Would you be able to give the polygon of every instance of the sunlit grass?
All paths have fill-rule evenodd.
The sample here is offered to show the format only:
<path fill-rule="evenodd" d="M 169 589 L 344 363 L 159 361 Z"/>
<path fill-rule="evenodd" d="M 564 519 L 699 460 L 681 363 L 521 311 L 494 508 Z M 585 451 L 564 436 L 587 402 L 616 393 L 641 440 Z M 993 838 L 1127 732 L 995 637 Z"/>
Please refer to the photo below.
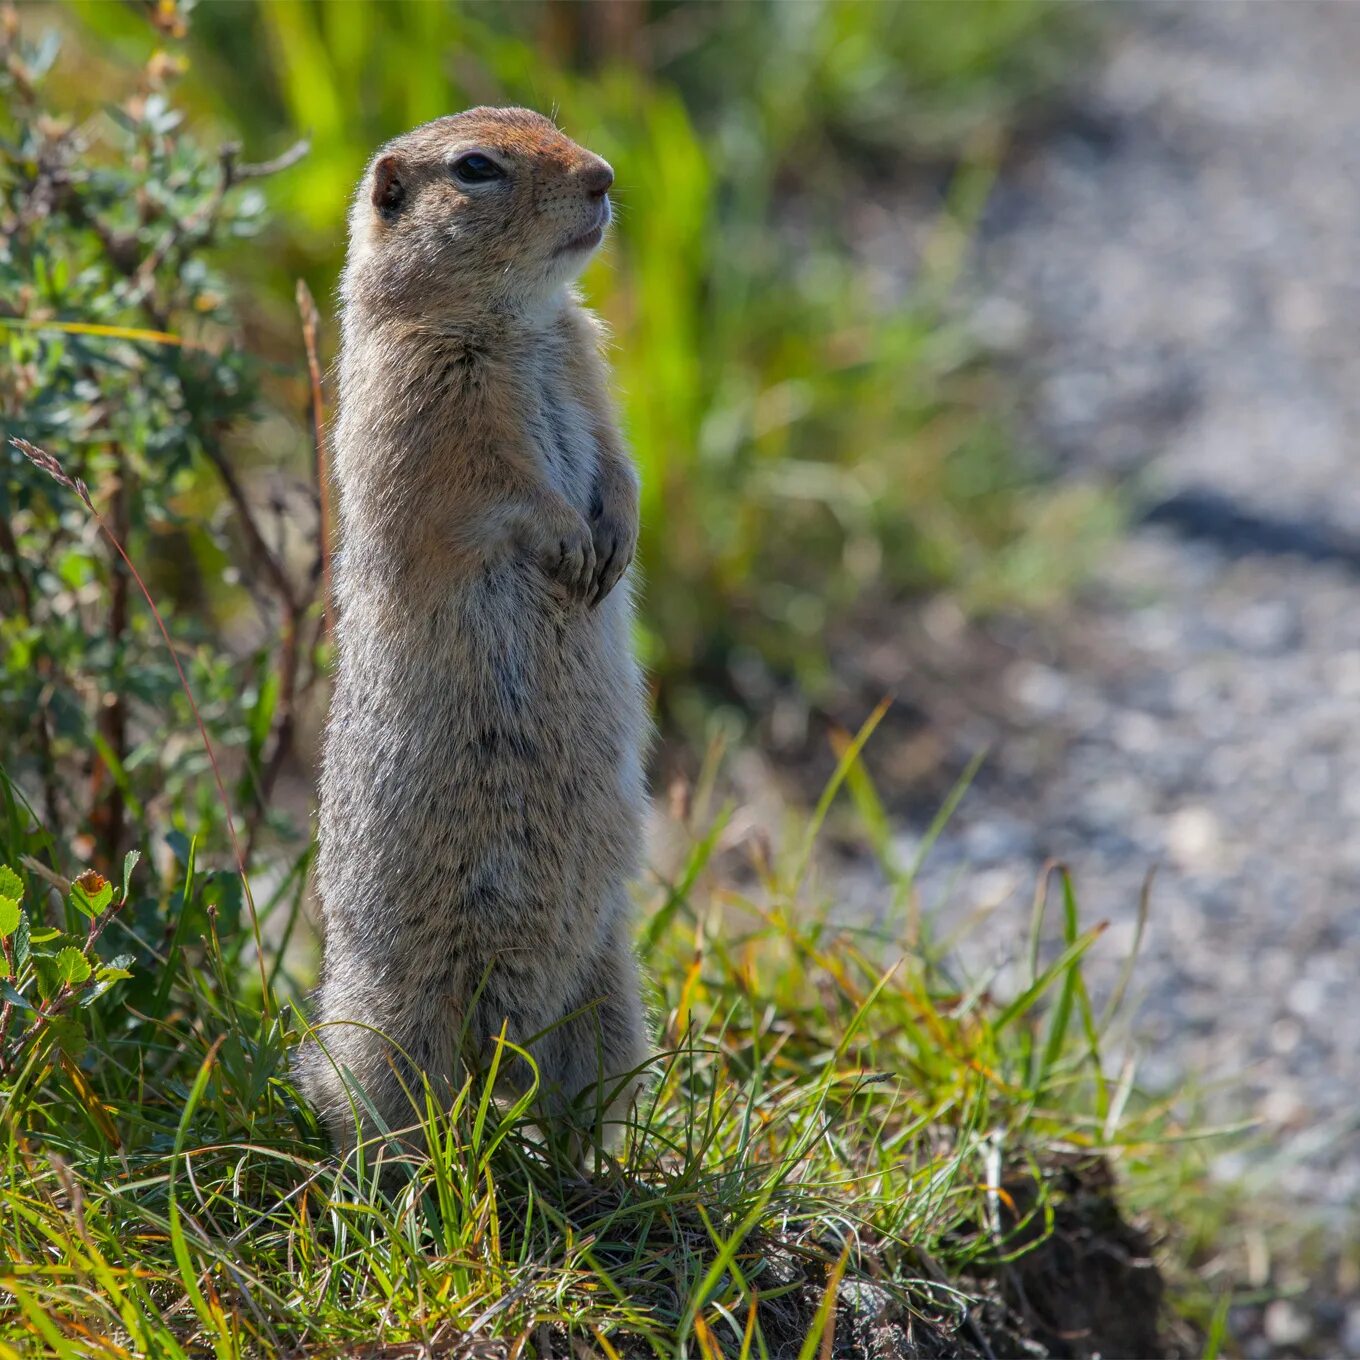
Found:
<path fill-rule="evenodd" d="M 470 1079 L 446 1107 L 421 1090 L 412 1106 L 434 1156 L 381 1177 L 381 1140 L 344 1168 L 333 1160 L 293 1086 L 288 1063 L 304 1026 L 286 1006 L 263 1012 L 241 942 L 224 947 L 210 912 L 201 939 L 176 931 L 177 950 L 143 947 L 138 1006 L 109 994 L 88 1012 L 97 1037 L 75 1075 L 49 1052 L 5 1088 L 0 1226 L 0 1323 L 14 1342 L 64 1356 L 329 1353 L 362 1343 L 502 1338 L 514 1353 L 544 1355 L 574 1337 L 594 1354 L 811 1355 L 865 1286 L 932 1335 L 972 1337 L 979 1299 L 1004 1312 L 1006 1262 L 1043 1242 L 1073 1162 L 1139 1163 L 1171 1132 L 1167 1115 L 1107 1083 L 1080 960 L 1099 930 L 1081 926 L 1066 878 L 1054 878 L 1063 945 L 1047 963 L 1036 946 L 1026 983 L 1013 998 L 992 997 L 983 980 L 961 987 L 916 947 L 907 912 L 872 930 L 832 923 L 834 901 L 816 888 L 814 835 L 844 777 L 853 770 L 864 797 L 855 741 L 819 809 L 784 852 L 755 852 L 741 872 L 714 865 L 728 813 L 699 808 L 682 832 L 690 847 L 645 907 L 639 937 L 659 1023 L 654 1081 L 625 1132 L 623 1152 L 584 1173 L 541 1141 L 526 1105 L 498 1107 L 489 1080 Z M 5 858 L 16 864 L 33 841 L 12 798 Z M 190 911 L 213 883 L 190 876 L 177 903 Z M 28 909 L 43 898 L 41 880 L 27 874 Z M 284 887 L 277 907 L 296 917 L 300 901 Z M 896 869 L 899 905 L 912 890 Z"/>

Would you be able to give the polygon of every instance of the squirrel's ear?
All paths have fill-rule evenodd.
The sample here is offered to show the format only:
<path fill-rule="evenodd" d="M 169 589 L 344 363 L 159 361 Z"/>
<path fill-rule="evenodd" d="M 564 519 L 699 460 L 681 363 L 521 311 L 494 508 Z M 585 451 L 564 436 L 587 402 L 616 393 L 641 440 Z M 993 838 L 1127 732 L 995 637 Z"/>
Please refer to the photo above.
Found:
<path fill-rule="evenodd" d="M 401 166 L 394 155 L 386 155 L 374 166 L 371 196 L 374 207 L 385 218 L 395 217 L 401 210 L 406 198 L 406 188 L 402 178 Z"/>

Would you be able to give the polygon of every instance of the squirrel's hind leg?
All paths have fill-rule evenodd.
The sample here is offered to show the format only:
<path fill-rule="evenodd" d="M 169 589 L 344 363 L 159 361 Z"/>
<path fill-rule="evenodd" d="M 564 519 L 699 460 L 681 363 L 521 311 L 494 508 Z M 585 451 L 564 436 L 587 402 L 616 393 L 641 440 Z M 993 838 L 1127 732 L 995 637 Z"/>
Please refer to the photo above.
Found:
<path fill-rule="evenodd" d="M 317 1111 L 338 1150 L 347 1153 L 362 1141 L 370 1160 L 379 1155 L 420 1154 L 424 1151 L 425 1081 L 435 1087 L 435 1108 L 445 1107 L 454 1074 L 453 1032 L 449 1018 L 418 1014 L 387 1015 L 384 1027 L 351 1022 L 348 1015 L 381 1014 L 381 1005 L 329 1004 L 323 989 L 319 1017 L 325 1024 L 303 1048 L 300 1067 L 301 1088 Z"/>
<path fill-rule="evenodd" d="M 625 1125 L 647 1078 L 642 1069 L 651 1054 L 641 997 L 638 969 L 625 924 L 622 920 L 608 938 L 605 948 L 594 959 L 565 1019 L 534 1045 L 542 1083 L 540 1103 L 553 1123 L 569 1125 L 573 1144 L 583 1153 L 588 1146 L 613 1147 L 621 1141 Z"/>

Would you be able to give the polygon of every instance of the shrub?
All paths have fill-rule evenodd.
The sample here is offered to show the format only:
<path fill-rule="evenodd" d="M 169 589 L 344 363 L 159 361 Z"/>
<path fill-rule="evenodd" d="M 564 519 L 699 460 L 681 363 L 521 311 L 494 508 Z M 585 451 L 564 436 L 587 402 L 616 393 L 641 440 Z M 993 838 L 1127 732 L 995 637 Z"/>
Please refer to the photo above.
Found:
<path fill-rule="evenodd" d="M 89 487 L 102 517 L 159 590 L 210 730 L 230 749 L 253 839 L 290 743 L 294 707 L 320 673 L 316 515 L 311 490 L 304 491 L 300 524 L 247 486 L 237 456 L 249 424 L 261 417 L 257 364 L 246 354 L 214 253 L 255 236 L 264 215 L 256 180 L 272 167 L 246 164 L 232 145 L 211 153 L 194 139 L 166 94 L 175 62 L 157 51 L 122 103 L 80 122 L 47 103 L 45 82 L 58 51 L 52 40 L 26 45 L 11 13 L 3 32 L 0 143 L 0 410 L 0 710 L 5 716 L 4 764 L 10 775 L 41 790 L 41 814 L 50 829 L 81 828 L 79 851 L 111 872 L 144 827 L 180 823 L 219 839 L 221 806 L 202 779 L 204 751 L 173 734 L 191 728 L 177 674 L 150 616 L 136 604 L 128 567 L 82 508 L 9 447 L 10 436 L 24 436 L 47 449 Z"/>

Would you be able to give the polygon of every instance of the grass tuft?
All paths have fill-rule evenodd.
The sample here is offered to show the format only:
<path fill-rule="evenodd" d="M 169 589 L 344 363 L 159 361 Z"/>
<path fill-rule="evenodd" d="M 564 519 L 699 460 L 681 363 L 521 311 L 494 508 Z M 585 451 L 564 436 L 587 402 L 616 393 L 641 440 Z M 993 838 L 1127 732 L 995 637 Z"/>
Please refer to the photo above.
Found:
<path fill-rule="evenodd" d="M 135 903 L 113 919 L 138 949 L 133 974 L 85 1009 L 94 1039 L 80 1062 L 62 1061 L 54 1040 L 5 1086 L 0 1128 L 0 1334 L 57 1356 L 351 1354 L 806 1356 L 885 1354 L 987 1353 L 1019 1335 L 1057 1338 L 1072 1300 L 1052 1285 L 1054 1246 L 1074 1282 L 1099 1244 L 1122 1240 L 1109 1169 L 1167 1136 L 1166 1114 L 1112 1098 L 1080 963 L 1096 932 L 1082 927 L 1062 872 L 1063 947 L 1007 1002 L 977 984 L 961 989 L 912 939 L 908 913 L 872 929 L 840 925 L 816 888 L 811 840 L 842 780 L 865 788 L 854 741 L 804 836 L 734 872 L 714 860 L 724 817 L 687 826 L 688 851 L 645 912 L 642 945 L 659 1023 L 654 1080 L 625 1132 L 623 1150 L 584 1175 L 537 1134 L 527 1100 L 503 1109 L 476 1076 L 442 1106 L 428 1087 L 411 1094 L 433 1154 L 394 1178 L 372 1154 L 339 1165 L 293 1086 L 290 1062 L 306 1027 L 289 1007 L 301 990 L 284 967 L 273 971 L 271 1006 L 234 983 L 253 975 L 247 944 L 221 945 L 222 882 L 189 863 L 162 920 L 179 920 L 171 939 L 155 945 L 128 926 Z M 20 870 L 36 831 L 11 797 L 5 857 Z M 1131 1266 L 1120 1287 L 1149 1307 L 1154 1342 L 1160 1285 Z M 292 934 L 301 898 L 284 883 L 279 900 L 272 932 Z M 27 873 L 22 907 L 35 921 L 47 911 L 43 881 Z"/>

